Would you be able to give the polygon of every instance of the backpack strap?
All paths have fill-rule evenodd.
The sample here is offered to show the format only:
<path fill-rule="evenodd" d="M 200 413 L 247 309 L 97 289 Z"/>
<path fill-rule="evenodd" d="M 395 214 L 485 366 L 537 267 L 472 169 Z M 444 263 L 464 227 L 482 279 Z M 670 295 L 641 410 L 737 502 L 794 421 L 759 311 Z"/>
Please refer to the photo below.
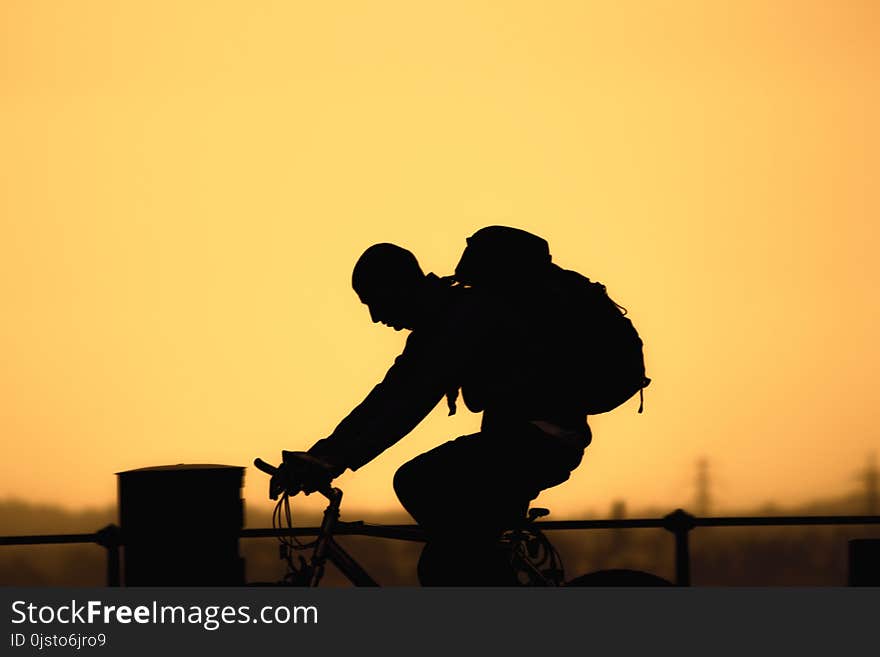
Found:
<path fill-rule="evenodd" d="M 456 388 L 451 389 L 446 392 L 446 398 L 448 409 L 449 409 L 448 416 L 452 416 L 456 414 L 457 410 L 456 402 L 459 395 L 459 387 L 454 387 Z"/>
<path fill-rule="evenodd" d="M 651 378 L 644 377 L 643 384 L 639 390 L 640 400 L 640 405 L 638 411 L 639 414 L 643 413 L 644 405 L 644 395 L 643 397 L 644 388 L 648 386 L 651 382 Z"/>

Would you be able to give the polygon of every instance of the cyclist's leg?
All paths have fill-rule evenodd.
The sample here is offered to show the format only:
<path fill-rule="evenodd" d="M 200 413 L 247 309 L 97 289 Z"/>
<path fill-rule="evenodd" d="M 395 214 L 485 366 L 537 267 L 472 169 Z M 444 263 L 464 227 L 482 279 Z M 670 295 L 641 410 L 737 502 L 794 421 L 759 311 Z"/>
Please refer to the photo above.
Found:
<path fill-rule="evenodd" d="M 510 555 L 498 542 L 497 538 L 491 541 L 482 541 L 470 540 L 463 530 L 462 535 L 451 541 L 433 540 L 426 544 L 420 556 L 417 573 L 422 586 L 514 586 L 519 583 L 516 574 L 510 565 Z"/>
<path fill-rule="evenodd" d="M 394 486 L 401 503 L 428 534 L 429 540 L 420 562 L 420 578 L 423 584 L 496 584 L 513 583 L 512 575 L 502 562 L 504 555 L 498 551 L 498 538 L 502 532 L 523 518 L 529 502 L 543 489 L 563 482 L 581 457 L 568 455 L 561 459 L 548 446 L 541 432 L 526 428 L 502 436 L 483 432 L 462 437 L 439 446 L 403 465 L 395 475 Z"/>
<path fill-rule="evenodd" d="M 490 464 L 500 457 L 482 434 L 471 434 L 446 443 L 415 458 L 401 467 L 394 477 L 394 488 L 403 506 L 428 534 L 428 540 L 419 562 L 419 577 L 422 585 L 500 585 L 513 580 L 497 550 L 498 539 L 503 530 L 514 520 L 524 515 L 529 500 L 523 495 L 513 496 L 500 487 L 491 485 L 495 468 Z"/>
<path fill-rule="evenodd" d="M 483 434 L 478 433 L 457 438 L 418 456 L 400 467 L 394 476 L 394 489 L 404 507 L 422 527 L 429 531 L 444 532 L 447 526 L 457 527 L 470 523 L 483 527 L 486 522 L 477 520 L 476 516 L 490 509 L 494 511 L 499 501 L 499 491 L 489 483 L 496 469 L 494 463 L 502 457 Z"/>
<path fill-rule="evenodd" d="M 401 466 L 394 477 L 394 489 L 405 509 L 428 531 L 471 524 L 478 529 L 485 526 L 488 533 L 495 530 L 490 521 L 504 529 L 523 516 L 527 505 L 541 490 L 563 483 L 580 461 L 584 449 L 564 452 L 550 441 L 541 431 L 528 426 L 521 430 L 507 432 L 503 435 L 483 432 L 459 437 L 418 456 Z"/>

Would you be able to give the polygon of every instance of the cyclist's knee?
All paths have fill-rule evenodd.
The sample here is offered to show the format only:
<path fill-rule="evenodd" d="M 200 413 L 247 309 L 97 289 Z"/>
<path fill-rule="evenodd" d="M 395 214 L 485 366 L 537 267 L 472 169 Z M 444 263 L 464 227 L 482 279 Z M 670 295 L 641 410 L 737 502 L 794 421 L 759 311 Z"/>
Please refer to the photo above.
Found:
<path fill-rule="evenodd" d="M 398 498 L 406 508 L 407 504 L 411 500 L 418 489 L 419 475 L 418 476 L 419 467 L 414 459 L 402 465 L 395 473 L 393 480 L 393 488 Z"/>
<path fill-rule="evenodd" d="M 421 522 L 416 515 L 423 516 L 435 516 L 439 512 L 436 508 L 441 498 L 447 501 L 449 496 L 448 485 L 448 468 L 438 467 L 438 463 L 427 453 L 418 456 L 404 464 L 397 470 L 393 478 L 393 488 L 399 500 L 405 508 Z"/>

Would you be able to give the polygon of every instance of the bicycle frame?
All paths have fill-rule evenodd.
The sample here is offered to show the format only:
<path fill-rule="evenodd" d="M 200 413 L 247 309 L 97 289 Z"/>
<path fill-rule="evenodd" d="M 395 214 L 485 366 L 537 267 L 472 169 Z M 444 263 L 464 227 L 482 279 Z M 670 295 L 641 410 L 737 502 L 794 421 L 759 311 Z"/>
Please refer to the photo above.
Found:
<path fill-rule="evenodd" d="M 339 510 L 343 492 L 337 488 L 331 488 L 328 492 L 322 491 L 330 502 L 324 513 L 318 539 L 313 553 L 312 562 L 304 571 L 307 577 L 306 586 L 317 587 L 324 574 L 325 564 L 328 559 L 356 586 L 376 586 L 380 585 L 337 543 L 333 536 L 333 532 L 339 521 Z"/>
<path fill-rule="evenodd" d="M 302 559 L 302 568 L 298 570 L 290 563 L 293 576 L 286 579 L 292 584 L 316 588 L 323 577 L 327 560 L 333 564 L 356 586 L 381 586 L 366 571 L 333 537 L 337 527 L 344 527 L 348 535 L 356 534 L 385 538 L 423 542 L 427 539 L 420 530 L 409 527 L 390 525 L 368 525 L 362 522 L 340 522 L 339 517 L 343 493 L 339 488 L 327 488 L 319 491 L 328 501 L 309 563 Z M 562 582 L 563 574 L 558 556 L 549 540 L 532 523 L 533 517 L 529 516 L 527 524 L 506 533 L 502 540 L 510 548 L 512 568 L 526 576 L 528 584 L 542 586 L 558 586 Z M 549 562 L 551 567 L 541 571 L 540 566 Z M 287 503 L 286 494 L 281 503 Z"/>
<path fill-rule="evenodd" d="M 282 538 L 282 556 L 288 563 L 291 572 L 284 579 L 289 583 L 313 587 L 318 586 L 325 572 L 325 565 L 328 559 L 356 586 L 376 586 L 380 585 L 333 539 L 336 528 L 341 524 L 339 520 L 342 491 L 331 486 L 329 480 L 316 490 L 328 500 L 310 563 L 300 556 L 301 568 L 297 568 L 291 560 L 289 552 L 291 545 Z M 528 585 L 557 586 L 565 581 L 561 560 L 553 545 L 533 523 L 535 519 L 549 514 L 547 509 L 530 509 L 525 523 L 512 528 L 501 537 L 500 541 L 510 551 L 510 565 L 514 572 L 525 575 Z M 425 541 L 424 532 L 414 532 L 407 528 L 391 526 L 378 526 L 370 528 L 361 523 L 345 523 L 347 533 L 358 533 L 387 538 Z M 253 462 L 257 468 L 273 477 L 270 483 L 270 498 L 282 496 L 273 515 L 273 528 L 277 515 L 280 525 L 280 509 L 283 504 L 290 530 L 289 492 L 282 483 L 274 480 L 280 470 L 258 458 Z M 285 457 L 296 457 L 298 453 L 286 452 Z M 309 547 L 297 544 L 294 550 Z M 302 488 L 297 486 L 294 495 Z M 352 527 L 361 530 L 352 532 Z M 304 460 L 307 455 L 299 454 Z"/>

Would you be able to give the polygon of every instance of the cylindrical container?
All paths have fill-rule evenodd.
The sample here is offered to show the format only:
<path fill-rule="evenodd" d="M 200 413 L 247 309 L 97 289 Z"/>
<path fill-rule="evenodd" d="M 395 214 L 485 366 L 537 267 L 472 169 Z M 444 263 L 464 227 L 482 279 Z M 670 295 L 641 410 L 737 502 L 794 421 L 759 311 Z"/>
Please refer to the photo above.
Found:
<path fill-rule="evenodd" d="M 849 586 L 880 586 L 880 539 L 855 539 L 849 541 Z"/>
<path fill-rule="evenodd" d="M 244 520 L 241 494 L 244 472 L 242 467 L 202 464 L 180 464 L 144 468 L 118 473 L 119 516 L 124 548 L 124 586 L 227 586 L 244 584 L 244 564 L 239 552 L 239 537 Z"/>

